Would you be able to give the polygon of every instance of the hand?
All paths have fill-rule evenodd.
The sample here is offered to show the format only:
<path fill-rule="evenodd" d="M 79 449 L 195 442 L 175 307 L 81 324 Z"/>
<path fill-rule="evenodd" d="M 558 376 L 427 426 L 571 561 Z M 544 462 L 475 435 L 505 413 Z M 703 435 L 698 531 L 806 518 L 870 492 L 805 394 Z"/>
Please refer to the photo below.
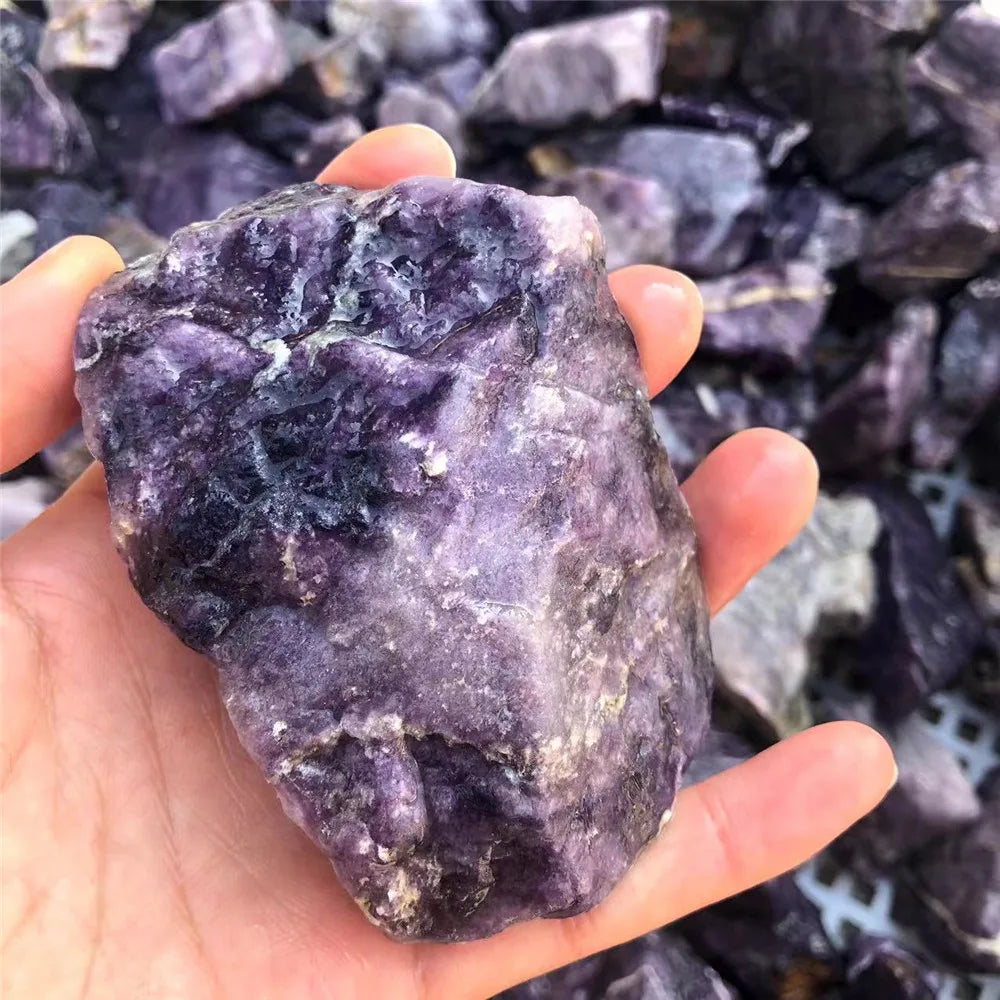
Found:
<path fill-rule="evenodd" d="M 102 470 L 93 465 L 62 499 L 3 545 L 3 983 L 8 1000 L 83 997 L 217 998 L 479 1000 L 524 979 L 628 939 L 799 864 L 875 805 L 893 782 L 893 763 L 887 745 L 872 730 L 846 722 L 812 729 L 680 795 L 673 819 L 604 904 L 578 917 L 519 925 L 489 940 L 459 945 L 398 944 L 383 936 L 344 893 L 326 859 L 282 813 L 274 793 L 238 743 L 218 697 L 213 669 L 179 641 L 140 603 L 111 544 Z M 49 442 L 76 418 L 70 346 L 78 313 L 89 291 L 122 265 L 113 248 L 98 239 L 76 236 L 42 257 L 3 288 L 0 385 L 3 467 L 9 469 Z M 803 526 L 816 496 L 817 469 L 805 447 L 777 431 L 757 430 L 738 434 L 714 451 L 683 487 L 700 535 L 702 570 L 715 612 Z M 701 304 L 692 282 L 663 268 L 638 266 L 611 275 L 612 289 L 634 331 L 652 394 L 677 374 L 696 348 Z M 400 126 L 371 133 L 333 161 L 320 180 L 375 188 L 413 174 L 454 176 L 454 158 L 439 136 L 421 127 Z"/>

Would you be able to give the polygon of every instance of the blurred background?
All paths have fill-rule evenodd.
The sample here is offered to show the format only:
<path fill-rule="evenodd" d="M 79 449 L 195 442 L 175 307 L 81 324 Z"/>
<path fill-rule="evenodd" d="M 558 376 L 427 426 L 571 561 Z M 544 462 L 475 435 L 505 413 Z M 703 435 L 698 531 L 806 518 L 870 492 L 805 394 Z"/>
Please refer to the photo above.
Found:
<path fill-rule="evenodd" d="M 109 239 L 127 262 L 158 249 L 174 229 L 285 184 L 306 180 L 362 133 L 380 125 L 421 121 L 449 139 L 464 177 L 575 197 L 595 211 L 605 233 L 609 267 L 641 262 L 674 266 L 697 279 L 706 305 L 703 344 L 686 372 L 653 402 L 657 427 L 681 478 L 723 438 L 750 425 L 776 426 L 809 442 L 821 463 L 822 497 L 808 527 L 712 624 L 719 687 L 713 732 L 690 777 L 699 780 L 818 720 L 856 718 L 880 727 L 897 753 L 901 779 L 880 808 L 803 869 L 695 915 L 666 930 L 520 987 L 509 996 L 542 1000 L 747 998 L 751 1000 L 1000 1000 L 1000 10 L 954 0 L 885 0 L 631 3 L 570 0 L 51 0 L 0 2 L 0 279 L 5 280 L 67 235 L 86 232 Z M 0 482 L 4 535 L 51 503 L 90 460 L 76 430 Z"/>

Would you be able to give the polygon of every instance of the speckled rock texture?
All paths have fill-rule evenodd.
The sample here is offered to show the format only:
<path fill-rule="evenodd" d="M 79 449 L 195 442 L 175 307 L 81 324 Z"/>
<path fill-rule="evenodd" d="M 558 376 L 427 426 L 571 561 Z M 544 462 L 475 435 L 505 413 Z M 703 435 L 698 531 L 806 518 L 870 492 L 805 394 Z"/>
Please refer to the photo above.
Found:
<path fill-rule="evenodd" d="M 711 671 L 706 609 L 691 518 L 656 439 L 633 341 L 608 289 L 597 221 L 573 199 L 547 199 L 465 181 L 413 179 L 373 193 L 309 184 L 288 188 L 175 234 L 163 254 L 139 261 L 95 293 L 83 313 L 76 340 L 77 383 L 88 443 L 107 471 L 114 537 L 142 599 L 188 643 L 218 664 L 224 699 L 242 740 L 273 782 L 287 811 L 329 854 L 342 881 L 371 919 L 397 938 L 455 940 L 488 935 L 519 919 L 580 913 L 606 895 L 668 814 L 684 767 L 707 726 Z"/>
<path fill-rule="evenodd" d="M 488 124 L 510 124 L 535 128 L 559 127 L 578 121 L 602 121 L 632 104 L 652 104 L 658 96 L 664 58 L 668 16 L 664 9 L 641 7 L 596 18 L 590 18 L 526 32 L 513 38 L 480 85 L 471 112 L 478 121 Z"/>

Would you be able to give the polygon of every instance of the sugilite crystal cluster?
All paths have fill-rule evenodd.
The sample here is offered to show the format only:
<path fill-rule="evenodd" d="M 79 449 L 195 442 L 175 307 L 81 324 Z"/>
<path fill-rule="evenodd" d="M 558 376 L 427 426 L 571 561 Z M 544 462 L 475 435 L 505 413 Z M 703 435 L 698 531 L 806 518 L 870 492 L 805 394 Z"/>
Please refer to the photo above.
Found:
<path fill-rule="evenodd" d="M 712 669 L 705 602 L 691 518 L 657 439 L 632 336 L 610 293 L 596 218 L 573 198 L 548 198 L 468 181 L 413 179 L 373 193 L 312 184 L 291 187 L 176 232 L 163 252 L 144 257 L 93 294 L 79 322 L 75 358 L 87 442 L 107 472 L 113 535 L 143 600 L 189 645 L 206 653 L 218 667 L 225 704 L 245 745 L 277 788 L 285 809 L 329 855 L 343 883 L 372 921 L 399 938 L 457 940 L 486 936 L 521 918 L 577 914 L 605 896 L 669 814 L 683 770 L 707 727 Z"/>

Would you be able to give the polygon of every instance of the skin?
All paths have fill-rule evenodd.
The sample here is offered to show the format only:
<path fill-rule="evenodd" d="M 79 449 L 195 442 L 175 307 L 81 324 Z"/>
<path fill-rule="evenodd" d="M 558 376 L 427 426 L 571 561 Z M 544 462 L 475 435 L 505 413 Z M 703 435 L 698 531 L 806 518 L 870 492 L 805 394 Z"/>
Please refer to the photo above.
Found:
<path fill-rule="evenodd" d="M 840 723 L 814 728 L 680 795 L 672 820 L 606 901 L 583 916 L 518 925 L 491 939 L 462 945 L 398 944 L 385 938 L 346 897 L 324 857 L 283 814 L 270 787 L 239 745 L 218 698 L 214 671 L 141 605 L 111 544 L 102 472 L 95 464 L 58 502 L 2 546 L 2 991 L 11 1000 L 75 997 L 214 998 L 480 1000 L 513 984 L 647 931 L 802 863 L 879 802 L 894 781 L 893 757 L 881 737 L 861 725 Z M 77 236 L 56 247 L 0 289 L 0 455 L 7 470 L 43 447 L 78 417 L 72 394 L 71 345 L 77 314 L 89 291 L 123 265 L 113 249 L 98 239 Z M 815 499 L 818 472 L 809 451 L 786 435 L 760 428 L 734 436 L 710 455 L 683 487 L 697 524 L 704 578 L 715 612 L 803 526 Z M 612 290 L 633 329 L 652 394 L 662 389 L 694 353 L 701 323 L 701 303 L 692 281 L 670 270 L 638 265 L 611 275 Z M 373 188 L 415 174 L 454 176 L 455 160 L 444 141 L 422 126 L 398 126 L 369 134 L 332 162 L 319 179 Z"/>

